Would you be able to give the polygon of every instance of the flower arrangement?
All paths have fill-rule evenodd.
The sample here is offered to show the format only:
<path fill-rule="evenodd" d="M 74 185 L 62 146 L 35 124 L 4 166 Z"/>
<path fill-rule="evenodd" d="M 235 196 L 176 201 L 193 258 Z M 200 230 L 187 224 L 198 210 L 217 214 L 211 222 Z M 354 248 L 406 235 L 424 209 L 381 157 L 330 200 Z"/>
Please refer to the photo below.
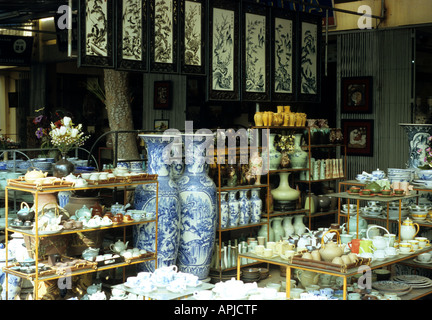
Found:
<path fill-rule="evenodd" d="M 85 141 L 90 137 L 85 135 L 82 131 L 82 124 L 74 125 L 70 117 L 65 116 L 60 121 L 55 123 L 51 123 L 51 130 L 49 131 L 49 135 L 51 138 L 51 142 L 54 147 L 58 148 L 62 155 L 64 155 L 72 149 L 83 145 Z"/>
<path fill-rule="evenodd" d="M 61 117 L 57 111 L 53 116 L 49 117 L 45 114 L 41 114 L 37 116 L 33 119 L 33 122 L 37 127 L 35 134 L 38 139 L 41 140 L 41 148 L 43 149 L 47 148 L 47 149 L 52 147 L 49 133 L 51 129 L 50 122 L 51 124 L 51 122 L 50 118 L 54 118 L 58 119 L 54 122 L 57 127 L 61 124 Z M 36 110 L 36 112 L 44 111 L 45 107 L 40 109 Z"/>
<path fill-rule="evenodd" d="M 427 138 L 427 146 L 424 150 L 424 158 L 423 163 L 424 161 L 424 166 L 418 168 L 421 169 L 428 170 L 432 169 L 432 135 Z M 418 148 L 417 151 L 417 152 L 420 156 L 423 152 L 423 149 Z"/>
<path fill-rule="evenodd" d="M 14 140 L 8 137 L 6 137 L 0 134 L 0 150 L 2 150 L 16 148 L 18 145 Z"/>
<path fill-rule="evenodd" d="M 295 140 L 294 135 L 282 135 L 278 134 L 276 137 L 275 142 L 275 146 L 278 151 L 282 153 L 292 153 L 294 150 L 294 142 Z"/>

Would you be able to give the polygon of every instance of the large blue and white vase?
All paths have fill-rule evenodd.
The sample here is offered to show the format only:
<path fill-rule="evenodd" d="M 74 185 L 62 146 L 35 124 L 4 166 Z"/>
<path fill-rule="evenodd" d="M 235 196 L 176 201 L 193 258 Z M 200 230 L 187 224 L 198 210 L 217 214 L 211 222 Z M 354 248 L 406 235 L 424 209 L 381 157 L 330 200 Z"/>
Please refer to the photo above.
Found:
<path fill-rule="evenodd" d="M 404 129 L 408 138 L 409 146 L 409 156 L 408 161 L 407 168 L 412 168 L 417 169 L 425 165 L 425 160 L 426 153 L 425 149 L 428 147 L 428 143 L 427 139 L 432 133 L 432 124 L 411 124 L 403 123 L 405 124 L 400 124 Z"/>
<path fill-rule="evenodd" d="M 240 215 L 240 204 L 236 197 L 237 193 L 237 190 L 232 190 L 228 191 L 228 198 L 229 218 L 229 227 L 234 227 L 238 226 Z"/>
<path fill-rule="evenodd" d="M 185 149 L 185 168 L 183 176 L 178 180 L 180 204 L 181 204 L 180 225 L 180 240 L 177 265 L 180 271 L 195 275 L 200 279 L 204 279 L 208 277 L 215 239 L 217 219 L 216 185 L 212 179 L 207 175 L 206 164 L 206 152 L 207 148 L 213 145 L 214 138 L 212 134 L 183 134 Z"/>
<path fill-rule="evenodd" d="M 239 198 L 240 210 L 239 225 L 244 225 L 249 224 L 251 212 L 251 204 L 248 199 L 247 196 L 248 189 L 243 189 L 239 190 Z"/>
<path fill-rule="evenodd" d="M 148 160 L 147 173 L 158 175 L 158 209 L 157 250 L 157 268 L 176 264 L 179 242 L 180 204 L 177 184 L 172 179 L 170 175 L 170 165 L 168 160 L 170 153 L 170 144 L 176 136 L 163 134 L 143 134 L 139 137 L 144 140 L 146 147 Z M 156 235 L 156 223 L 152 222 L 134 226 L 133 239 L 134 247 L 151 251 L 155 251 Z M 135 208 L 149 212 L 156 213 L 156 184 L 152 183 L 137 186 L 135 190 L 134 203 Z M 152 272 L 155 268 L 154 261 L 138 265 L 139 270 Z"/>
<path fill-rule="evenodd" d="M 227 228 L 229 219 L 229 210 L 228 203 L 226 200 L 228 192 L 226 191 L 221 191 L 220 194 L 220 210 L 219 214 L 220 218 L 220 228 L 225 229 L 223 228 Z"/>
<path fill-rule="evenodd" d="M 250 200 L 251 208 L 251 217 L 250 222 L 253 223 L 259 223 L 261 218 L 262 212 L 262 208 L 263 204 L 259 194 L 260 192 L 260 188 L 254 188 L 252 189 L 251 190 L 251 196 L 249 202 Z"/>
<path fill-rule="evenodd" d="M 170 175 L 173 180 L 176 181 L 182 176 L 184 171 L 183 152 L 182 153 L 183 148 L 183 144 L 180 142 L 176 142 L 172 144 L 171 152 L 172 162 L 170 170 Z"/>

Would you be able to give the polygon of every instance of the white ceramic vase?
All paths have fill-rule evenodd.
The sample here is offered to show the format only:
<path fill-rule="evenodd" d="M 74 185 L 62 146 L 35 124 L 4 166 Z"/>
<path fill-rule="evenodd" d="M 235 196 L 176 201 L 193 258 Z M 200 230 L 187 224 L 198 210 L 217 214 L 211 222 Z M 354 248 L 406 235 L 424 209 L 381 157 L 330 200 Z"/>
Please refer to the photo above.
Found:
<path fill-rule="evenodd" d="M 295 215 L 294 217 L 294 221 L 293 225 L 295 233 L 295 234 L 300 235 L 301 235 L 306 231 L 306 227 L 303 222 L 303 219 L 304 215 Z"/>
<path fill-rule="evenodd" d="M 271 194 L 272 194 L 274 200 L 285 201 L 293 201 L 298 199 L 300 195 L 300 191 L 297 190 L 290 187 L 289 184 L 288 180 L 290 173 L 288 172 L 280 172 L 279 175 L 280 179 L 279 186 L 275 189 L 271 190 Z"/>
<path fill-rule="evenodd" d="M 286 238 L 294 234 L 295 232 L 294 226 L 293 226 L 292 222 L 293 216 L 287 216 L 283 218 L 283 226 Z"/>

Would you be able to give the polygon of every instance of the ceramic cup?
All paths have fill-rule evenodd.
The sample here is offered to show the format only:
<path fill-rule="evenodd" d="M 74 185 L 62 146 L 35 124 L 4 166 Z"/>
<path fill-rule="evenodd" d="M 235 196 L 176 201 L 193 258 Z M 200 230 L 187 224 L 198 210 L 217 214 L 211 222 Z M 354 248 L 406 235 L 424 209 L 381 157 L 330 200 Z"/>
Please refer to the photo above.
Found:
<path fill-rule="evenodd" d="M 399 249 L 401 253 L 409 253 L 412 249 L 412 247 L 410 243 L 408 242 L 402 242 L 400 243 L 399 244 Z"/>
<path fill-rule="evenodd" d="M 430 244 L 430 242 L 428 238 L 424 237 L 415 237 L 414 239 L 418 241 L 418 245 L 419 249 L 423 249 L 425 247 Z"/>
<path fill-rule="evenodd" d="M 277 289 L 275 290 L 278 292 L 279 292 L 281 288 L 281 283 L 267 283 L 266 287 L 269 288 Z"/>
<path fill-rule="evenodd" d="M 419 255 L 418 256 L 418 260 L 422 262 L 429 262 L 431 260 L 432 256 L 432 254 L 428 252 L 424 253 L 423 253 Z"/>
<path fill-rule="evenodd" d="M 384 189 L 381 191 L 382 195 L 390 195 L 391 194 L 391 190 L 389 189 Z"/>
<path fill-rule="evenodd" d="M 290 259 L 295 255 L 296 251 L 294 250 L 286 250 L 285 252 L 281 254 L 281 257 L 286 260 L 289 260 Z"/>
<path fill-rule="evenodd" d="M 393 247 L 394 245 L 395 240 L 396 236 L 395 234 L 390 234 L 386 233 L 385 235 L 384 233 L 384 237 L 389 240 L 388 243 L 389 247 Z"/>
<path fill-rule="evenodd" d="M 398 195 L 400 195 L 404 193 L 404 190 L 402 189 L 394 189 L 394 193 Z"/>
<path fill-rule="evenodd" d="M 263 245 L 257 245 L 255 248 L 255 253 L 258 255 L 262 256 L 264 253 L 265 246 Z"/>
<path fill-rule="evenodd" d="M 386 299 L 391 300 L 398 300 L 398 298 L 397 294 L 393 293 L 385 293 L 384 296 Z"/>
<path fill-rule="evenodd" d="M 298 299 L 300 298 L 300 294 L 304 292 L 305 292 L 305 290 L 300 288 L 293 288 L 291 289 L 290 290 L 290 298 L 294 299 Z"/>
<path fill-rule="evenodd" d="M 273 256 L 273 249 L 269 248 L 265 248 L 264 251 L 263 256 L 268 258 Z"/>
<path fill-rule="evenodd" d="M 350 187 L 350 192 L 353 193 L 359 193 L 360 192 L 360 188 L 358 187 L 352 187 L 351 189 Z"/>
<path fill-rule="evenodd" d="M 363 189 L 362 192 L 363 195 L 370 195 L 371 194 L 371 190 L 369 189 Z"/>
<path fill-rule="evenodd" d="M 259 245 L 265 245 L 265 243 L 266 237 L 262 236 L 258 236 L 257 239 Z"/>
<path fill-rule="evenodd" d="M 407 241 L 411 244 L 412 250 L 418 250 L 419 248 L 419 241 L 417 240 L 409 240 Z"/>
<path fill-rule="evenodd" d="M 275 250 L 276 244 L 277 243 L 273 241 L 269 241 L 268 243 L 267 241 L 266 248 L 270 249 Z"/>
<path fill-rule="evenodd" d="M 353 234 L 342 234 L 340 235 L 341 243 L 346 244 L 353 240 Z"/>
<path fill-rule="evenodd" d="M 313 284 L 306 286 L 306 288 L 305 288 L 307 292 L 311 293 L 317 290 L 320 290 L 321 287 L 318 285 Z"/>
<path fill-rule="evenodd" d="M 360 293 L 352 292 L 348 294 L 348 300 L 360 300 L 361 298 L 361 297 Z"/>
<path fill-rule="evenodd" d="M 320 290 L 320 294 L 323 296 L 330 297 L 334 294 L 334 290 L 331 288 L 321 288 Z"/>
<path fill-rule="evenodd" d="M 396 248 L 392 247 L 389 247 L 385 249 L 385 252 L 387 256 L 394 256 L 398 253 L 397 252 Z"/>

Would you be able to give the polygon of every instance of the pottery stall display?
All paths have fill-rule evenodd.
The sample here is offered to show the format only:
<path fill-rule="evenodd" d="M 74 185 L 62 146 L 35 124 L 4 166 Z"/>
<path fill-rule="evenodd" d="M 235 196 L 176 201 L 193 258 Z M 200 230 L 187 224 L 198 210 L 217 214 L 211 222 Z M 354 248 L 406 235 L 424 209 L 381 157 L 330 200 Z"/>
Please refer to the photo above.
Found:
<path fill-rule="evenodd" d="M 205 153 L 208 147 L 213 144 L 213 135 L 207 135 L 194 134 L 183 136 L 183 141 L 185 145 L 185 156 L 186 160 L 184 174 L 177 180 L 178 184 L 180 207 L 180 240 L 177 260 L 178 266 L 180 271 L 190 273 L 196 275 L 199 279 L 203 279 L 208 276 L 215 238 L 216 226 L 216 187 L 214 182 L 207 174 L 205 167 L 206 158 Z M 250 205 L 245 193 L 240 200 L 240 205 L 244 220 L 238 223 L 249 222 L 250 212 Z M 249 208 L 242 208 L 243 204 Z"/>
<path fill-rule="evenodd" d="M 168 266 L 176 263 L 179 243 L 180 205 L 178 186 L 170 177 L 170 165 L 164 162 L 165 159 L 169 159 L 170 153 L 168 146 L 175 138 L 179 139 L 179 136 L 175 135 L 141 134 L 140 138 L 145 142 L 148 157 L 147 174 L 157 174 L 159 183 L 158 194 L 158 238 L 157 242 L 158 262 L 158 267 Z M 149 184 L 136 186 L 134 198 L 134 208 L 148 212 L 156 213 L 156 188 L 155 184 Z M 154 252 L 155 248 L 155 222 L 146 224 L 134 226 L 133 239 L 134 247 Z M 154 270 L 154 262 L 140 264 L 139 268 L 143 271 L 145 270 L 150 271 Z"/>

